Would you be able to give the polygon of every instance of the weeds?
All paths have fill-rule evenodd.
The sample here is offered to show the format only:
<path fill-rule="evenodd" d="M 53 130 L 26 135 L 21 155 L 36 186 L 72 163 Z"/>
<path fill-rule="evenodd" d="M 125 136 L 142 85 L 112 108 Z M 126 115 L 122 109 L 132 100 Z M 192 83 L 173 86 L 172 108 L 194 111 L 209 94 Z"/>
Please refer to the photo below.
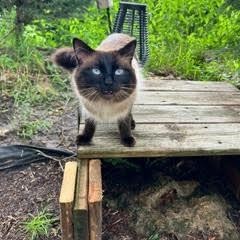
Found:
<path fill-rule="evenodd" d="M 39 116 L 33 116 L 33 110 L 29 104 L 25 104 L 18 108 L 16 115 L 17 115 L 16 119 L 15 120 L 15 124 L 17 127 L 17 135 L 23 138 L 27 139 L 31 138 L 36 134 L 42 131 L 46 131 L 47 130 L 51 127 L 52 123 L 42 118 L 39 118 Z"/>
<path fill-rule="evenodd" d="M 31 218 L 29 219 L 23 223 L 24 229 L 29 235 L 31 240 L 34 240 L 40 237 L 48 237 L 50 232 L 50 229 L 53 224 L 56 220 L 56 218 L 53 218 L 52 214 L 49 213 L 45 210 L 44 210 L 40 212 L 35 216 L 31 215 Z"/>
<path fill-rule="evenodd" d="M 31 121 L 27 120 L 27 121 L 23 123 L 22 122 L 18 131 L 18 135 L 21 137 L 26 138 L 30 138 L 36 134 L 40 131 L 46 130 L 49 129 L 50 125 L 51 124 L 47 121 L 45 120 L 37 120 Z"/>
<path fill-rule="evenodd" d="M 183 76 L 190 79 L 201 80 L 206 80 L 231 81 L 236 84 L 239 84 L 239 73 L 240 65 L 239 52 L 239 37 L 240 27 L 238 23 L 240 19 L 240 12 L 232 7 L 227 5 L 224 0 L 217 0 L 209 1 L 205 0 L 197 1 L 192 0 L 188 1 L 179 0 L 175 1 L 168 0 L 162 1 L 150 1 L 143 1 L 148 4 L 150 15 L 149 27 L 150 37 L 150 58 L 148 66 L 148 70 L 158 73 L 172 73 Z"/>
<path fill-rule="evenodd" d="M 229 81 L 240 87 L 240 49 L 239 45 L 240 39 L 240 13 L 238 8 L 229 1 L 219 0 L 202 0 L 198 1 L 170 0 L 159 1 L 155 0 L 138 0 L 148 5 L 149 19 L 149 35 L 150 57 L 146 70 L 159 74 L 168 74 L 179 75 L 189 79 L 200 80 Z M 79 18 L 74 17 L 44 18 L 43 17 L 30 21 L 25 27 L 20 40 L 16 43 L 15 35 L 12 31 L 15 23 L 15 9 L 2 10 L 0 21 L 0 88 L 3 93 L 13 98 L 16 107 L 20 107 L 28 104 L 30 108 L 40 105 L 50 105 L 53 101 L 66 98 L 70 86 L 67 76 L 62 75 L 48 60 L 53 48 L 71 44 L 72 37 L 79 37 L 88 42 L 90 46 L 96 47 L 99 43 L 108 33 L 107 21 L 105 11 L 98 11 L 95 5 L 89 4 Z M 23 126 L 19 131 L 21 136 L 30 136 L 38 131 L 37 129 L 44 128 L 48 125 L 44 122 L 25 120 Z M 118 7 L 116 3 L 111 10 L 113 20 Z"/>

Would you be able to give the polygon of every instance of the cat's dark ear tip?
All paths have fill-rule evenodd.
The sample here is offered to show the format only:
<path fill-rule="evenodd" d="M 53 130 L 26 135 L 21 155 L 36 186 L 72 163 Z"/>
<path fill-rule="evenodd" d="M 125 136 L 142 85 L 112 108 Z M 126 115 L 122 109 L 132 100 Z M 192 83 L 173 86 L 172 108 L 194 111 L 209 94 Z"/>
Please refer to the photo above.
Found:
<path fill-rule="evenodd" d="M 137 42 L 136 38 L 135 37 L 132 41 L 136 46 Z"/>
<path fill-rule="evenodd" d="M 129 44 L 134 46 L 134 48 L 136 48 L 137 42 L 138 41 L 134 38 L 130 43 L 129 41 Z"/>
<path fill-rule="evenodd" d="M 55 64 L 61 67 L 70 72 L 72 72 L 75 67 L 77 66 L 77 62 L 76 59 L 75 54 L 72 48 L 61 48 L 59 49 L 58 49 L 50 56 L 50 60 Z"/>
<path fill-rule="evenodd" d="M 72 40 L 73 47 L 75 44 L 75 43 L 80 41 L 80 39 L 76 37 L 75 36 Z"/>

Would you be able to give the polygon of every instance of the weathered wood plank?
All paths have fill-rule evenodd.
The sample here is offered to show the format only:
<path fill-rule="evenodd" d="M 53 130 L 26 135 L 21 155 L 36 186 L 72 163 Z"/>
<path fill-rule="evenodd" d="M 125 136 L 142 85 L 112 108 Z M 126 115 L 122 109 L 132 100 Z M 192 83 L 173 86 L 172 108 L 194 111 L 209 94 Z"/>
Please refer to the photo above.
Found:
<path fill-rule="evenodd" d="M 59 201 L 60 205 L 60 213 L 61 217 L 60 218 L 61 220 L 62 240 L 74 240 L 73 235 L 73 213 L 72 215 L 73 209 L 73 204 L 74 200 L 75 188 L 77 169 L 77 162 L 67 162 L 65 166 L 65 169 L 62 184 Z"/>
<path fill-rule="evenodd" d="M 238 91 L 238 89 L 232 85 L 228 83 L 224 82 L 212 82 L 194 81 L 174 80 L 161 80 L 153 79 L 155 80 L 148 79 L 143 82 L 143 83 L 141 87 L 142 90 L 147 90 L 154 91 L 158 90 L 159 91 L 206 91 L 210 92 L 227 91 Z"/>
<path fill-rule="evenodd" d="M 222 123 L 240 123 L 240 106 L 178 106 L 144 105 L 137 105 L 133 107 L 133 115 L 136 122 L 141 123 L 149 123 L 147 124 L 156 123 Z"/>
<path fill-rule="evenodd" d="M 137 142 L 136 146 L 132 148 L 121 146 L 118 132 L 113 130 L 109 132 L 105 130 L 97 132 L 93 140 L 93 144 L 89 146 L 80 146 L 78 150 L 79 156 L 81 158 L 123 157 L 146 157 L 169 156 L 196 156 L 207 155 L 240 154 L 240 126 L 239 122 L 234 124 L 154 124 L 150 125 L 146 124 L 138 124 L 136 129 L 134 132 Z"/>
<path fill-rule="evenodd" d="M 88 195 L 88 160 L 84 159 L 83 159 L 79 162 L 77 178 L 77 182 L 75 198 L 75 202 L 73 214 L 74 220 L 74 240 L 89 240 L 88 216 L 88 199 L 87 201 Z"/>
<path fill-rule="evenodd" d="M 145 123 L 149 124 L 156 123 L 240 123 L 240 106 L 191 106 L 153 105 L 135 105 L 133 108 L 133 117 L 137 123 Z M 84 119 L 82 119 L 82 124 L 84 124 Z"/>
<path fill-rule="evenodd" d="M 101 166 L 101 162 L 102 161 L 94 159 L 96 160 L 90 160 L 89 165 L 89 189 L 88 196 L 89 216 L 90 239 L 91 240 L 101 240 L 102 232 L 102 187 Z"/>
<path fill-rule="evenodd" d="M 136 104 L 147 105 L 147 104 L 160 105 L 225 105 L 223 106 L 230 105 L 240 105 L 240 92 L 170 92 L 148 91 L 143 91 L 138 94 L 138 95 Z"/>

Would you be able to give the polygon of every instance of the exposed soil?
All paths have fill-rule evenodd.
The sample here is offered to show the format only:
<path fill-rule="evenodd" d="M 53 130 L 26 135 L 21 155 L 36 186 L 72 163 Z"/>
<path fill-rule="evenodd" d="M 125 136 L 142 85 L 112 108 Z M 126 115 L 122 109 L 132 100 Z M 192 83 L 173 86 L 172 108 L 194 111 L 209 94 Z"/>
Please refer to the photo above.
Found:
<path fill-rule="evenodd" d="M 144 159 L 103 161 L 103 179 L 104 191 L 103 214 L 103 240 L 231 240 L 240 239 L 240 208 L 238 203 L 231 191 L 226 180 L 221 175 L 212 171 L 208 164 L 211 158 L 198 158 Z M 0 240 L 26 240 L 30 239 L 29 235 L 24 231 L 23 222 L 43 209 L 47 209 L 57 220 L 53 223 L 49 236 L 41 239 L 55 240 L 60 239 L 59 214 L 58 199 L 65 161 L 52 161 L 35 163 L 19 168 L 2 171 L 0 173 Z M 75 151 L 74 141 L 77 131 L 76 124 L 77 120 L 76 102 L 72 101 L 67 102 L 52 103 L 51 107 L 35 107 L 34 116 L 44 116 L 53 125 L 46 131 L 40 132 L 30 139 L 22 139 L 17 134 L 18 125 L 16 120 L 18 116 L 18 110 L 14 108 L 12 100 L 6 96 L 0 96 L 0 138 L 1 144 L 26 143 L 52 147 L 60 147 Z"/>

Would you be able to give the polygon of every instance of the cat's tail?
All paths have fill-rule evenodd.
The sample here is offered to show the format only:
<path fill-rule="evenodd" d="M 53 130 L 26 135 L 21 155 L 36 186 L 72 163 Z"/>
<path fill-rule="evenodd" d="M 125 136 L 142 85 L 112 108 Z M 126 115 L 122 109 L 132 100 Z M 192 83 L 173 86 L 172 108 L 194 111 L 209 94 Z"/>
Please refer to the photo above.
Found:
<path fill-rule="evenodd" d="M 143 70 L 139 63 L 138 62 L 136 58 L 133 58 L 132 62 L 132 66 L 135 72 L 136 77 L 137 81 L 137 99 L 139 99 L 142 89 L 143 91 L 144 85 L 143 87 L 144 81 Z"/>

